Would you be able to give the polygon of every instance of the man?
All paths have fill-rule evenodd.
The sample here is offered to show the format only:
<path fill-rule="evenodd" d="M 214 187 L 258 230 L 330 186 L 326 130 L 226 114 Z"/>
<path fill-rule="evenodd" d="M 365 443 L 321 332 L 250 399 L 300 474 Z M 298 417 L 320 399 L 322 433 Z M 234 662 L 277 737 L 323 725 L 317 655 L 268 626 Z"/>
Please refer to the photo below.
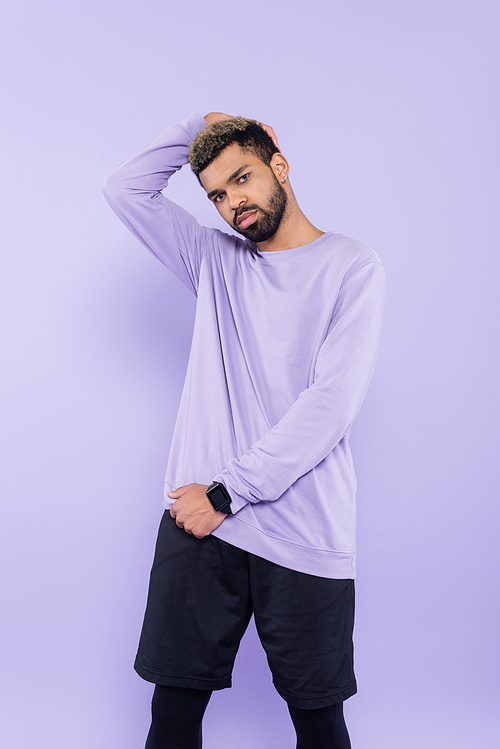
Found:
<path fill-rule="evenodd" d="M 299 208 L 290 184 L 288 163 L 279 150 L 273 129 L 253 121 L 214 112 L 202 117 L 193 113 L 113 172 L 104 183 L 110 205 L 129 228 L 198 298 L 191 352 L 165 478 L 165 511 L 160 525 L 143 627 L 135 667 L 140 676 L 156 684 L 146 748 L 201 747 L 201 722 L 212 691 L 230 686 L 234 657 L 252 613 L 279 693 L 286 701 L 297 733 L 297 749 L 349 749 L 350 743 L 342 712 L 342 702 L 356 692 L 352 645 L 355 563 L 355 479 L 348 442 L 350 429 L 368 387 L 376 357 L 384 295 L 384 272 L 377 254 L 354 240 L 315 228 Z M 162 195 L 169 177 L 189 161 L 208 197 L 236 235 L 200 226 L 192 216 Z"/>

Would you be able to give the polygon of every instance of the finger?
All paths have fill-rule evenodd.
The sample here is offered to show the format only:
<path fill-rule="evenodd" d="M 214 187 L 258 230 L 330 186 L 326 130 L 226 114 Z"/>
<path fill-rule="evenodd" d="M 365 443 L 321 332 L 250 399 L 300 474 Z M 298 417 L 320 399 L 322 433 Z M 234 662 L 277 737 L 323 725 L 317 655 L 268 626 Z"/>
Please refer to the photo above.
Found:
<path fill-rule="evenodd" d="M 189 486 L 190 485 L 186 485 L 179 487 L 176 489 L 169 492 L 168 491 L 168 496 L 177 498 L 181 496 L 188 490 Z"/>
<path fill-rule="evenodd" d="M 279 145 L 276 133 L 272 127 L 263 123 L 260 123 L 262 127 L 265 131 L 271 138 L 276 147 L 279 149 Z"/>
<path fill-rule="evenodd" d="M 278 141 L 277 136 L 274 130 L 269 126 L 266 127 L 268 133 L 272 139 L 275 145 L 278 146 Z"/>

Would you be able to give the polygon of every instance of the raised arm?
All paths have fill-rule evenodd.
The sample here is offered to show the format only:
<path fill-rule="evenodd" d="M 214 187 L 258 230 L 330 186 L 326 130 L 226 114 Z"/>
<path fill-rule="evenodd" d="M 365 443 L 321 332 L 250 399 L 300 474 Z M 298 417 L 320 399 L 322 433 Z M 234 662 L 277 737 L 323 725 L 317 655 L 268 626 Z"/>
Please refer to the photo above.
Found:
<path fill-rule="evenodd" d="M 179 124 L 168 128 L 155 140 L 130 159 L 119 166 L 104 180 L 103 189 L 105 196 L 113 210 L 134 235 L 182 281 L 193 293 L 197 294 L 201 260 L 207 249 L 207 244 L 215 230 L 201 226 L 188 212 L 165 197 L 162 193 L 172 175 L 188 162 L 189 148 L 196 135 L 208 122 L 197 113 L 192 113 Z"/>

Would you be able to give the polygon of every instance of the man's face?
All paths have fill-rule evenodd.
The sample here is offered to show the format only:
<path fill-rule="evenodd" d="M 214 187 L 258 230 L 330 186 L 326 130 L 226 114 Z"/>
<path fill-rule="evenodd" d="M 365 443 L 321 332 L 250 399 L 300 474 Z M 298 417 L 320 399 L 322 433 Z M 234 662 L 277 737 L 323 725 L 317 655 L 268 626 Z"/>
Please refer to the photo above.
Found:
<path fill-rule="evenodd" d="M 256 243 L 267 241 L 275 234 L 283 218 L 287 202 L 287 194 L 275 176 L 271 168 L 265 164 L 251 151 L 244 151 L 235 143 L 225 149 L 213 162 L 200 173 L 200 180 L 210 199 L 226 222 L 242 235 Z"/>

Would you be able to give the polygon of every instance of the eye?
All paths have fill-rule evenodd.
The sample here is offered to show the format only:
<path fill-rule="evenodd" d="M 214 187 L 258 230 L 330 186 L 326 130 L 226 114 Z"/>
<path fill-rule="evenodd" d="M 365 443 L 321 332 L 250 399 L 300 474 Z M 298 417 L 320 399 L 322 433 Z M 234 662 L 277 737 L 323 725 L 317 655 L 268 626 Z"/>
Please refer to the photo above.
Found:
<path fill-rule="evenodd" d="M 219 193 L 214 199 L 213 203 L 218 203 L 222 201 L 222 200 L 225 196 L 225 193 Z"/>
<path fill-rule="evenodd" d="M 249 173 L 247 173 L 245 174 L 240 176 L 238 180 L 238 183 L 241 183 L 246 181 L 249 177 L 250 176 Z"/>

